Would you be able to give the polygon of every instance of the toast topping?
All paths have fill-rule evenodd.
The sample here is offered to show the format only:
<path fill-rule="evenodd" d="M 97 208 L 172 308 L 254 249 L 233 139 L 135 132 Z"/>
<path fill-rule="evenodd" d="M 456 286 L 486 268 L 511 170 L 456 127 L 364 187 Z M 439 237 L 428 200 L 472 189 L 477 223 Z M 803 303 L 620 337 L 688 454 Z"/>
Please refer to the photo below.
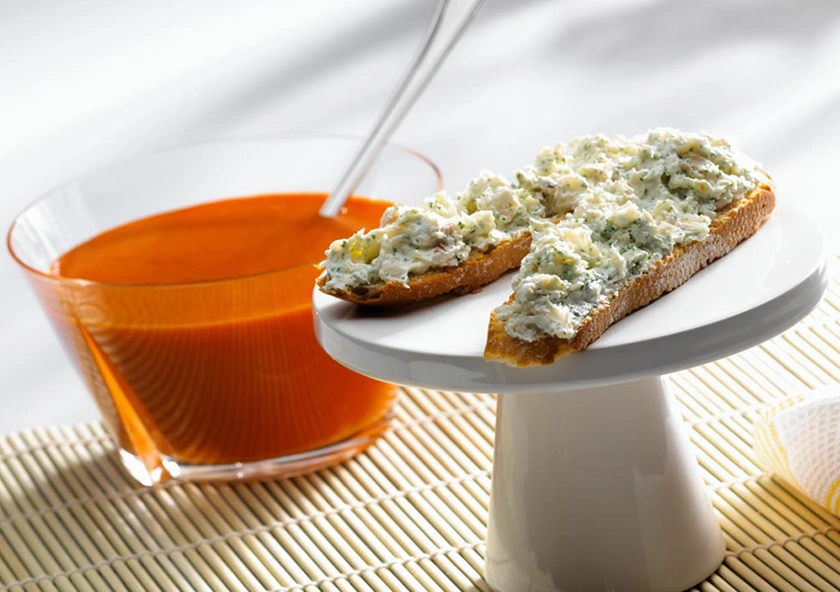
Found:
<path fill-rule="evenodd" d="M 379 228 L 367 232 L 363 229 L 347 239 L 334 241 L 326 252 L 324 290 L 351 290 L 356 287 L 392 281 L 408 286 L 409 275 L 421 274 L 432 268 L 456 267 L 474 252 L 486 252 L 504 241 L 527 232 L 532 218 L 545 216 L 545 208 L 537 196 L 497 175 L 485 172 L 471 182 L 466 190 L 453 199 L 441 192 L 425 200 L 421 207 L 395 205 L 384 211 Z"/>
<path fill-rule="evenodd" d="M 584 321 L 599 305 L 606 304 L 623 285 L 651 268 L 677 246 L 705 239 L 714 218 L 728 205 L 744 196 L 766 177 L 755 164 L 737 155 L 724 140 L 704 134 L 686 134 L 669 129 L 658 129 L 640 137 L 608 139 L 603 136 L 584 137 L 553 149 L 554 161 L 547 164 L 565 172 L 563 181 L 542 190 L 548 209 L 574 208 L 555 225 L 534 217 L 531 222 L 532 246 L 513 281 L 514 298 L 495 310 L 510 337 L 530 342 L 548 336 L 570 340 Z M 536 171 L 520 173 L 518 180 L 523 188 L 547 187 Z"/>

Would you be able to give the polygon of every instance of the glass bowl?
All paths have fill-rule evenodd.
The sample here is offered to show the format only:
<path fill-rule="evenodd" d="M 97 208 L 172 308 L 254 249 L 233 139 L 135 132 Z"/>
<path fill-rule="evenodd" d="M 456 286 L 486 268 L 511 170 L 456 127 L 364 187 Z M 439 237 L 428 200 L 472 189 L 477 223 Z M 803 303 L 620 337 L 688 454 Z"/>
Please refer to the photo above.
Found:
<path fill-rule="evenodd" d="M 359 138 L 320 134 L 289 134 L 202 142 L 168 149 L 101 168 L 61 185 L 37 200 L 19 215 L 8 233 L 8 248 L 24 272 L 67 351 L 75 363 L 117 445 L 123 464 L 140 483 L 151 484 L 171 478 L 190 480 L 246 479 L 287 476 L 313 470 L 349 457 L 372 443 L 386 429 L 393 412 L 396 388 L 353 373 L 328 357 L 317 344 L 311 318 L 311 295 L 318 261 L 265 273 L 199 282 L 143 284 L 109 283 L 59 277 L 50 268 L 61 255 L 101 233 L 137 219 L 221 199 L 280 193 L 327 193 L 358 148 Z M 355 194 L 396 202 L 413 202 L 440 189 L 443 181 L 435 164 L 411 150 L 388 145 Z"/>

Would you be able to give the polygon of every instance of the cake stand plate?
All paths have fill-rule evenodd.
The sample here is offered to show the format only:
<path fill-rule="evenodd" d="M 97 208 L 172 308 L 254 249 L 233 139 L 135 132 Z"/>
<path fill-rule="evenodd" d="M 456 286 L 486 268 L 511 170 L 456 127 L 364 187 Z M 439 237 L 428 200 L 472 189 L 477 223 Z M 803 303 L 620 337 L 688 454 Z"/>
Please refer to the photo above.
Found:
<path fill-rule="evenodd" d="M 499 393 L 485 576 L 494 589 L 506 591 L 650 591 L 675 592 L 691 587 L 714 571 L 724 558 L 723 538 L 681 420 L 662 375 L 724 357 L 773 337 L 796 323 L 817 305 L 828 283 L 823 238 L 816 224 L 796 208 L 780 204 L 768 222 L 753 236 L 722 259 L 695 275 L 684 285 L 614 325 L 585 351 L 567 356 L 548 367 L 520 369 L 485 361 L 482 356 L 490 311 L 510 295 L 510 273 L 474 295 L 439 298 L 426 303 L 389 310 L 358 307 L 315 291 L 313 299 L 316 333 L 324 349 L 339 362 L 362 374 L 400 384 L 459 391 Z"/>

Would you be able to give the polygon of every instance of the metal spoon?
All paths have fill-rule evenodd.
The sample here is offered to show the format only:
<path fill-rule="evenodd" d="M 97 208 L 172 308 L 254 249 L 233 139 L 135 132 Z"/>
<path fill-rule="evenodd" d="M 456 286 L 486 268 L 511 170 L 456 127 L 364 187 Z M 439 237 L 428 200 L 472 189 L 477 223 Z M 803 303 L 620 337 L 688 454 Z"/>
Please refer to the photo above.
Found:
<path fill-rule="evenodd" d="M 435 12 L 420 49 L 411 66 L 398 84 L 380 118 L 332 192 L 323 204 L 319 212 L 322 217 L 333 217 L 338 214 L 345 202 L 369 170 L 393 131 L 417 99 L 472 20 L 487 0 L 439 0 Z"/>

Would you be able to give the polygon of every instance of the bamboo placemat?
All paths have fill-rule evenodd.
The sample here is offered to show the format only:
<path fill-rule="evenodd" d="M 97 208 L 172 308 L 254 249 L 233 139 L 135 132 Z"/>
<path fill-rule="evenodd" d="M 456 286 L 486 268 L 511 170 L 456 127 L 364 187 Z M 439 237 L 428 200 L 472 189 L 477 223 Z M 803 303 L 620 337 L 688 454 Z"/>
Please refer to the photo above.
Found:
<path fill-rule="evenodd" d="M 9 590 L 264 590 L 343 591 L 420 590 L 473 591 L 489 589 L 481 577 L 492 461 L 495 398 L 491 395 L 444 392 L 406 388 L 402 393 L 394 429 L 369 451 L 341 465 L 306 476 L 273 482 L 216 486 L 169 483 L 151 490 L 137 486 L 120 466 L 112 443 L 99 423 L 28 431 L 0 439 L 0 585 Z M 795 393 L 805 393 L 823 384 L 840 382 L 840 285 L 835 280 L 817 311 L 787 333 L 741 354 L 671 376 L 672 388 L 681 406 L 729 548 L 723 566 L 696 590 L 840 590 L 840 520 L 777 478 L 762 474 L 752 459 L 752 424 L 760 408 Z"/>

